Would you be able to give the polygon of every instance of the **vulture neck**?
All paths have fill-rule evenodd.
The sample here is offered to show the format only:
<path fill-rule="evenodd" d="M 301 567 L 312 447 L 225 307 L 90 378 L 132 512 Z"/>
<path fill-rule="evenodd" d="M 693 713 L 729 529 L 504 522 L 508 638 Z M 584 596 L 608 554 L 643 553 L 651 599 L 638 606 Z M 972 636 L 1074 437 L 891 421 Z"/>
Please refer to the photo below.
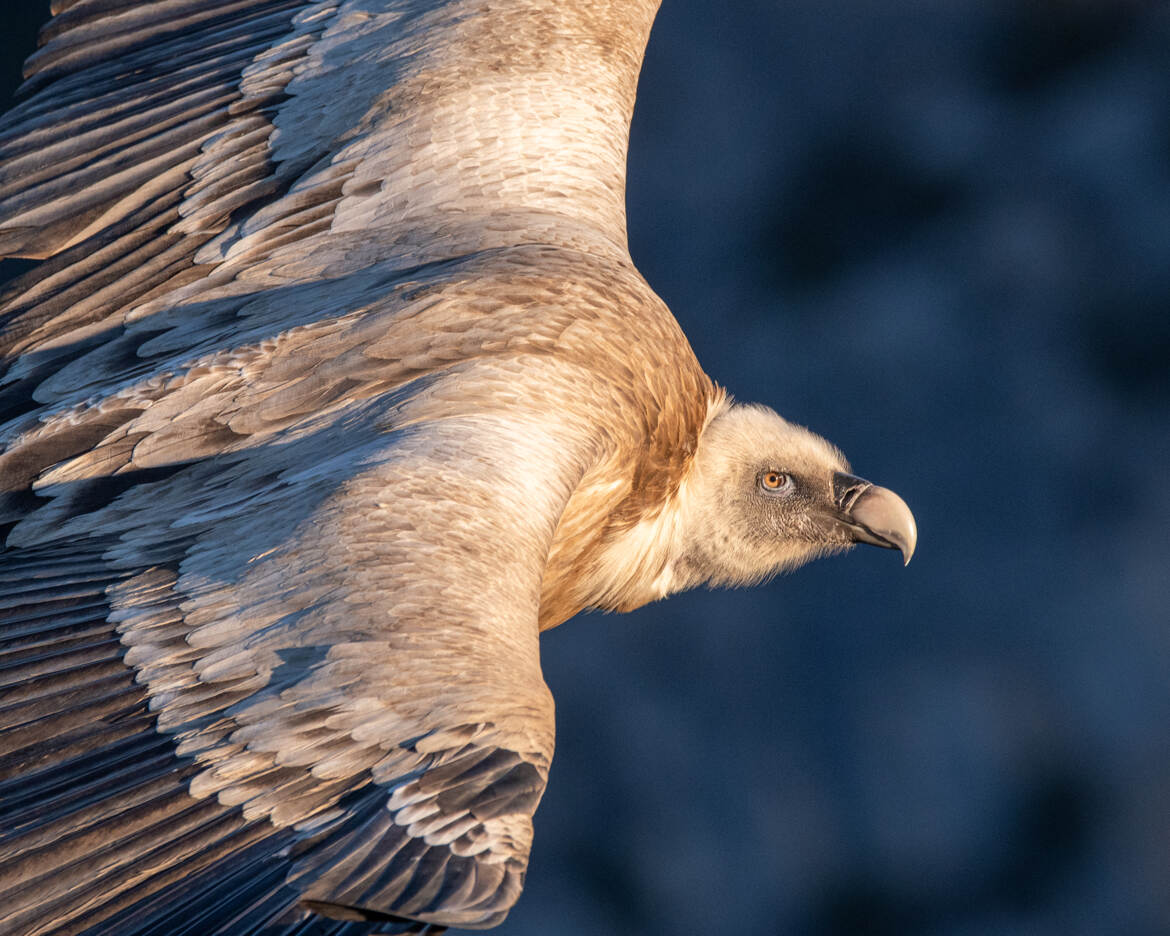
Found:
<path fill-rule="evenodd" d="M 701 498 L 694 496 L 692 466 L 707 425 L 730 404 L 722 391 L 714 389 L 690 456 L 678 459 L 678 477 L 670 479 L 665 499 L 645 505 L 633 522 L 615 522 L 616 517 L 627 516 L 629 502 L 645 495 L 636 488 L 627 460 L 624 470 L 610 462 L 585 479 L 566 508 L 550 560 L 541 612 L 541 630 L 553 627 L 580 611 L 590 608 L 625 612 L 702 583 L 706 577 L 694 561 L 694 539 L 702 525 L 697 522 Z"/>

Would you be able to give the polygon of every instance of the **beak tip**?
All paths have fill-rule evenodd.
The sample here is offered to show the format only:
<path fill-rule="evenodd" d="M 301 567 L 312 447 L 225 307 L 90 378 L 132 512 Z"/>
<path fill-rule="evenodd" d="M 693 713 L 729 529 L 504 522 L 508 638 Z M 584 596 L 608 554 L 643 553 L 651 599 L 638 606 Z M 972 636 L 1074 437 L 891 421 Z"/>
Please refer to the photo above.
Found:
<path fill-rule="evenodd" d="M 912 515 L 907 507 L 907 514 L 909 514 L 910 523 L 907 537 L 900 545 L 900 549 L 904 559 L 904 567 L 908 566 L 915 552 L 917 540 L 917 529 Z"/>

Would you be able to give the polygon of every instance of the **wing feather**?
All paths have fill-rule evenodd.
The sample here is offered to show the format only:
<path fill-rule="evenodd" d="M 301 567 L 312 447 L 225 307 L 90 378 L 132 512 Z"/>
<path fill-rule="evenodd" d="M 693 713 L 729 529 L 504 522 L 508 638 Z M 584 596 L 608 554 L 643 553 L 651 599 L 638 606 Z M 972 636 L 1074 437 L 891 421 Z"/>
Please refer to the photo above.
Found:
<path fill-rule="evenodd" d="M 40 934 L 348 934 L 494 926 L 519 895 L 553 748 L 552 701 L 539 673 L 538 626 L 545 572 L 563 511 L 589 470 L 678 406 L 661 374 L 682 375 L 682 395 L 707 386 L 673 320 L 634 271 L 625 247 L 623 172 L 636 77 L 656 2 L 565 4 L 542 0 L 62 0 L 28 68 L 23 100 L 0 126 L 0 253 L 48 258 L 2 294 L 0 520 L 7 528 L 0 587 L 0 927 Z M 651 399 L 631 393 L 627 350 L 636 337 L 662 353 L 644 364 Z"/>

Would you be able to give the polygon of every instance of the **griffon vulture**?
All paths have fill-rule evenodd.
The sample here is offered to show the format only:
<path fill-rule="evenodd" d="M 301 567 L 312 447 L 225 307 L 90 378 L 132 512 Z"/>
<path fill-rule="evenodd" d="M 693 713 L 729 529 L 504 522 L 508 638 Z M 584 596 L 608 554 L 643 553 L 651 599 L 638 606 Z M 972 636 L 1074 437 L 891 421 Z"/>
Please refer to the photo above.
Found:
<path fill-rule="evenodd" d="M 0 932 L 17 934 L 347 934 L 493 927 L 519 896 L 553 747 L 553 702 L 541 676 L 537 635 L 586 608 L 626 610 L 700 584 L 747 584 L 859 541 L 913 552 L 915 522 L 897 495 L 854 477 L 837 448 L 763 407 L 733 404 L 702 371 L 676 321 L 633 266 L 626 245 L 623 172 L 635 85 L 657 0 L 55 0 L 19 102 L 0 126 L 0 254 L 44 259 L 3 294 L 0 622 Z"/>

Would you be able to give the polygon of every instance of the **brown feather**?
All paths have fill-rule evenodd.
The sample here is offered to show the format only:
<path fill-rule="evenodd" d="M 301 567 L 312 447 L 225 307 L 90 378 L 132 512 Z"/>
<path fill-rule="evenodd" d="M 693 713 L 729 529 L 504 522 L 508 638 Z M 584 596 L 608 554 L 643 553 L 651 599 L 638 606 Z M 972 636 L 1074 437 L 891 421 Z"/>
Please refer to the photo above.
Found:
<path fill-rule="evenodd" d="M 0 129 L 0 250 L 51 257 L 3 295 L 0 493 L 7 538 L 0 575 L 0 803 L 0 927 L 44 934 L 332 933 L 320 913 L 397 933 L 497 925 L 519 895 L 554 746 L 553 702 L 540 672 L 539 633 L 590 607 L 626 610 L 702 581 L 749 582 L 841 544 L 802 514 L 785 540 L 777 514 L 761 525 L 756 462 L 775 457 L 825 500 L 840 453 L 769 411 L 732 406 L 702 370 L 677 322 L 633 266 L 625 240 L 625 156 L 637 77 L 657 0 L 367 0 L 58 0 L 19 104 Z"/>

